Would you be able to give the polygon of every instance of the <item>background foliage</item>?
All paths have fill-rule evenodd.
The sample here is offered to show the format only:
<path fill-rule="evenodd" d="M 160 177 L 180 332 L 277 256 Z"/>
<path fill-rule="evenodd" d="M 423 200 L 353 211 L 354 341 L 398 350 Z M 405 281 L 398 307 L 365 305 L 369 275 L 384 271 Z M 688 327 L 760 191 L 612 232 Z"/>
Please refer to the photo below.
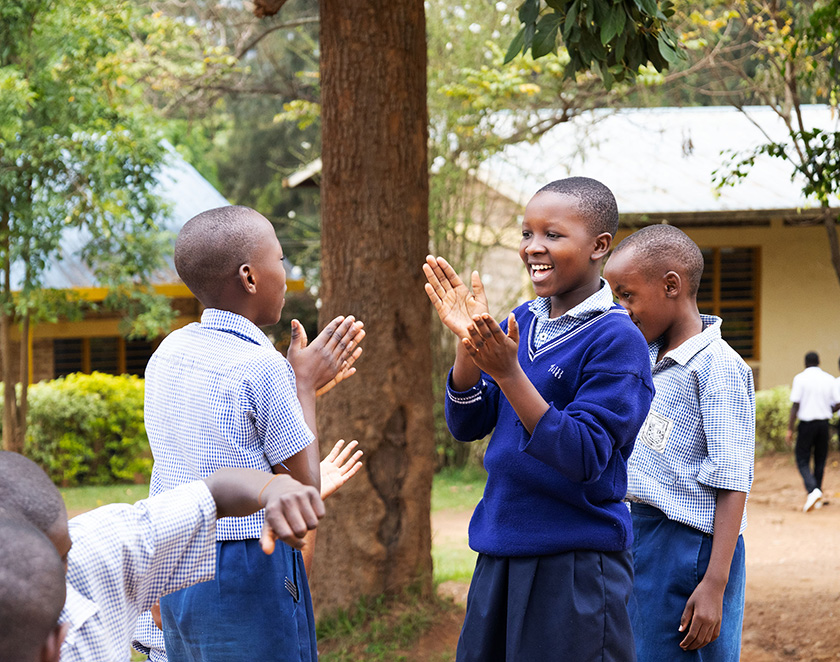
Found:
<path fill-rule="evenodd" d="M 31 387 L 29 421 L 24 450 L 25 454 L 43 467 L 56 484 L 63 486 L 100 485 L 122 482 L 147 482 L 151 476 L 152 460 L 143 420 L 144 382 L 136 376 L 115 376 L 95 372 L 89 375 L 73 374 L 48 382 L 42 382 Z"/>

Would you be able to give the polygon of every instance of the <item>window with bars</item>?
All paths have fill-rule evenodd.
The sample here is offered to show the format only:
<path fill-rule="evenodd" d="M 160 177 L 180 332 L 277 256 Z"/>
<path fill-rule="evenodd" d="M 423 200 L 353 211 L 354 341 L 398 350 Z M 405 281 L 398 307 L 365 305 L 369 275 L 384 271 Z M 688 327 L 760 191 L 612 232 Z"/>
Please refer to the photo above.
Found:
<path fill-rule="evenodd" d="M 121 337 L 91 337 L 87 338 L 69 338 L 53 340 L 54 378 L 75 372 L 90 373 L 94 371 L 112 374 L 130 374 L 143 377 L 146 365 L 154 350 L 154 342 L 142 340 L 126 340 Z"/>
<path fill-rule="evenodd" d="M 723 319 L 722 336 L 744 359 L 759 360 L 758 334 L 759 270 L 759 249 L 754 247 L 717 247 L 701 249 L 706 263 L 697 298 L 700 312 L 719 316 Z"/>

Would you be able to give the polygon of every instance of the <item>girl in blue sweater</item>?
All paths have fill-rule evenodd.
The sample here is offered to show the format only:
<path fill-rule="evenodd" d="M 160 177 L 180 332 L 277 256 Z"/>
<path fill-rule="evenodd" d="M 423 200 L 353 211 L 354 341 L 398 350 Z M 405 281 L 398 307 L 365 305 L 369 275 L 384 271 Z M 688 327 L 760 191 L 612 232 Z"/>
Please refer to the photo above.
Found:
<path fill-rule="evenodd" d="M 455 439 L 472 441 L 493 433 L 485 458 L 488 481 L 470 524 L 470 547 L 479 553 L 457 652 L 458 662 L 636 660 L 627 609 L 632 583 L 632 527 L 624 498 L 627 486 L 626 463 L 654 395 L 646 343 L 624 310 L 616 305 L 599 272 L 618 226 L 617 203 L 608 188 L 595 180 L 577 177 L 555 181 L 539 190 L 526 207 L 520 251 L 538 298 L 514 309 L 500 325 L 490 315 L 479 274 L 473 271 L 469 290 L 444 258 L 429 256 L 423 268 L 428 281 L 425 289 L 442 322 L 460 339 L 448 381 L 445 407 L 448 425 Z"/>

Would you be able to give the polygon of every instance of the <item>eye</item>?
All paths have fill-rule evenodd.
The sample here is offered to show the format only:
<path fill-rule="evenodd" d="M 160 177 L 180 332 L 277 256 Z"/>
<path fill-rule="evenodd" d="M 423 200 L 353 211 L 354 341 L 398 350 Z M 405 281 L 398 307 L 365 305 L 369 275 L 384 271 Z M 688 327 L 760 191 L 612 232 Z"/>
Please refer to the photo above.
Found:
<path fill-rule="evenodd" d="M 561 235 L 552 232 L 549 232 L 545 234 L 548 239 L 556 239 L 560 238 Z"/>
<path fill-rule="evenodd" d="M 522 238 L 525 239 L 530 238 L 532 234 L 531 232 L 527 230 L 523 230 L 522 233 Z"/>

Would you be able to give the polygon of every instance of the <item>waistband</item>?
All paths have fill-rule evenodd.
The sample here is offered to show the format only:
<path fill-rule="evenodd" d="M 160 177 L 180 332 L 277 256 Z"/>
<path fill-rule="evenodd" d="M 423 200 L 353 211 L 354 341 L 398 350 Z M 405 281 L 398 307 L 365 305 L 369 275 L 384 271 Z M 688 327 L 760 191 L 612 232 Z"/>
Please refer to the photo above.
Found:
<path fill-rule="evenodd" d="M 637 501 L 629 501 L 631 512 L 642 516 L 668 519 L 665 513 L 659 509 L 648 504 Z"/>

